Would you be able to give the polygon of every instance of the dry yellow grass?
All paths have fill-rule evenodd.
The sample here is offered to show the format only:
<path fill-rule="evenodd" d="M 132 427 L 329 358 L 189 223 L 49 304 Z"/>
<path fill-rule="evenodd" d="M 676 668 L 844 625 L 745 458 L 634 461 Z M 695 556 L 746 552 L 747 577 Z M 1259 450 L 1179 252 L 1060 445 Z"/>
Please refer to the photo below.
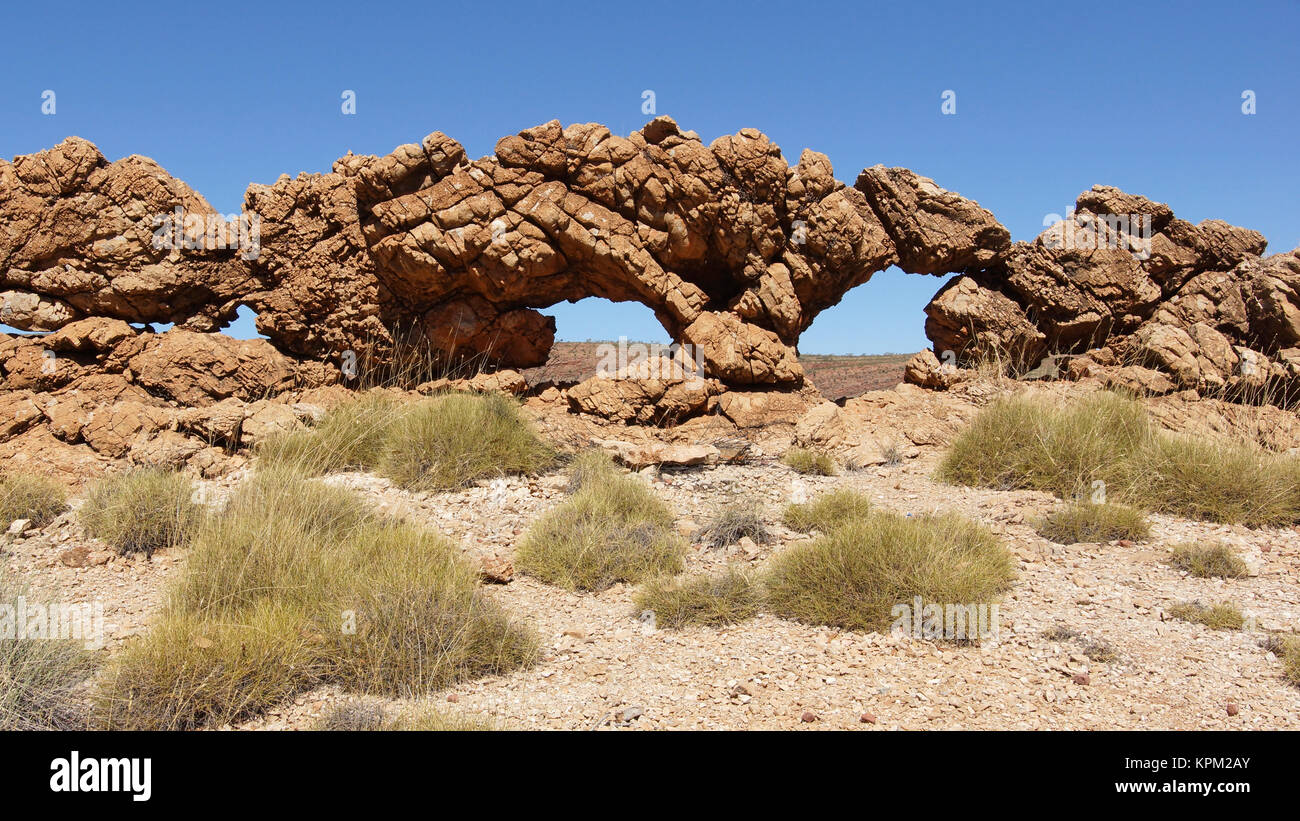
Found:
<path fill-rule="evenodd" d="M 1100 392 L 1061 407 L 1042 399 L 1019 397 L 1001 400 L 986 408 L 954 442 L 937 472 L 938 478 L 949 483 L 1005 489 L 1027 488 L 1052 492 L 1063 498 L 1088 498 L 1101 487 L 1110 501 L 1195 519 L 1260 527 L 1300 523 L 1300 458 L 1267 453 L 1250 443 L 1179 436 L 1158 430 L 1137 400 L 1111 392 Z"/>
<path fill-rule="evenodd" d="M 883 631 L 892 625 L 894 605 L 909 604 L 917 595 L 928 603 L 971 605 L 993 603 L 1014 579 L 1014 563 L 1008 550 L 986 527 L 954 514 L 909 517 L 874 509 L 867 514 L 836 525 L 819 538 L 787 549 L 772 559 L 764 578 L 768 603 L 773 613 L 802 621 L 854 630 Z"/>
<path fill-rule="evenodd" d="M 77 515 L 79 520 L 89 534 L 106 542 L 122 554 L 139 552 L 150 555 L 156 550 L 174 547 L 185 543 L 198 528 L 203 517 L 203 508 L 192 500 L 194 491 L 191 481 L 183 474 L 156 468 L 140 468 L 108 477 L 93 485 Z"/>
<path fill-rule="evenodd" d="M 1198 601 L 1177 603 L 1169 609 L 1169 614 L 1175 618 L 1204 625 L 1214 630 L 1239 630 L 1245 625 L 1245 619 L 1239 608 L 1230 602 L 1224 602 L 1211 605 L 1205 605 Z"/>
<path fill-rule="evenodd" d="M 1200 577 L 1240 578 L 1248 575 L 1248 569 L 1244 561 L 1227 545 L 1221 542 L 1210 543 L 1186 543 L 1173 546 L 1171 564 L 1193 576 Z"/>
<path fill-rule="evenodd" d="M 846 489 L 840 489 L 820 495 L 808 503 L 792 503 L 785 508 L 782 518 L 787 527 L 796 531 L 806 533 L 815 530 L 827 532 L 843 524 L 864 519 L 870 514 L 872 507 L 868 498 L 863 494 Z"/>
<path fill-rule="evenodd" d="M 556 455 L 538 437 L 520 413 L 516 400 L 501 394 L 450 393 L 403 403 L 384 393 L 372 393 L 333 409 L 315 428 L 276 436 L 257 449 L 263 464 L 290 466 L 312 475 L 351 469 L 372 470 L 413 491 L 433 491 L 460 488 L 479 480 L 511 474 L 536 472 L 553 464 Z"/>
<path fill-rule="evenodd" d="M 1144 541 L 1149 537 L 1150 527 L 1142 511 L 1120 504 L 1095 504 L 1087 502 L 1075 502 L 1051 514 L 1040 524 L 1038 531 L 1043 537 L 1061 544 L 1090 543 L 1103 543 L 1117 540 Z"/>
<path fill-rule="evenodd" d="M 88 715 L 83 703 L 81 687 L 95 673 L 96 658 L 77 639 L 30 638 L 20 633 L 26 626 L 10 622 L 7 629 L 0 618 L 0 731 L 63 730 L 83 730 L 88 728 Z M 17 608 L 18 597 L 27 595 L 26 587 L 8 574 L 4 562 L 0 560 L 0 607 Z"/>
<path fill-rule="evenodd" d="M 67 494 L 63 487 L 53 480 L 46 477 L 23 473 L 7 473 L 0 476 L 0 526 L 6 527 L 15 520 L 28 519 L 33 527 L 45 527 L 67 508 Z"/>
<path fill-rule="evenodd" d="M 593 457 L 580 462 L 584 477 L 569 499 L 532 525 L 517 548 L 515 562 L 520 571 L 571 590 L 600 591 L 620 582 L 637 583 L 661 575 L 680 573 L 688 545 L 673 529 L 673 516 L 664 503 L 639 479 L 620 472 L 606 457 L 603 462 Z"/>
<path fill-rule="evenodd" d="M 508 671 L 531 662 L 538 652 L 535 636 L 485 597 L 474 570 L 447 540 L 406 523 L 370 515 L 352 493 L 305 480 L 292 471 L 268 469 L 241 487 L 221 514 L 209 518 L 194 539 L 184 573 L 152 629 L 123 648 L 106 678 L 99 706 L 103 724 L 109 728 L 182 729 L 241 721 L 306 688 L 333 683 L 352 691 L 402 697 L 422 695 L 458 680 Z"/>
<path fill-rule="evenodd" d="M 679 629 L 688 625 L 719 626 L 740 622 L 755 615 L 759 610 L 763 598 L 760 585 L 752 571 L 732 565 L 719 574 L 689 578 L 659 578 L 650 580 L 638 593 L 635 599 L 636 613 L 653 612 L 656 626 L 668 629 Z"/>
<path fill-rule="evenodd" d="M 829 455 L 804 448 L 795 448 L 788 449 L 782 458 L 783 463 L 800 473 L 827 476 L 835 475 L 836 471 L 834 462 Z"/>

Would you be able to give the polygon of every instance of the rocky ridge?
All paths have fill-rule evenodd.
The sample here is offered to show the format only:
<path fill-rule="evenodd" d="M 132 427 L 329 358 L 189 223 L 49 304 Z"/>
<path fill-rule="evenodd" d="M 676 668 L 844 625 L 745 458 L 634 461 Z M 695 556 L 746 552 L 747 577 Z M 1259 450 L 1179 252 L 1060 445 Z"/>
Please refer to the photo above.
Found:
<path fill-rule="evenodd" d="M 487 371 L 471 379 L 426 381 L 416 389 L 526 390 L 518 369 L 546 361 L 555 323 L 537 309 L 591 296 L 649 305 L 698 369 L 621 370 L 582 382 L 537 389 L 574 412 L 632 424 L 680 424 L 710 414 L 750 431 L 799 416 L 816 397 L 797 359 L 797 340 L 817 315 L 889 265 L 913 274 L 954 275 L 927 306 L 926 333 L 935 345 L 908 364 L 906 379 L 923 387 L 946 388 L 970 379 L 979 363 L 992 356 L 1016 372 L 1127 385 L 1149 394 L 1194 393 L 1288 403 L 1300 375 L 1300 250 L 1265 257 L 1263 236 L 1213 219 L 1191 226 L 1162 204 L 1100 185 L 1081 195 L 1073 212 L 1031 242 L 1016 242 L 986 209 L 904 168 L 868 167 L 851 187 L 836 180 L 827 157 L 806 149 L 793 167 L 762 133 L 748 128 L 707 144 L 662 116 L 624 138 L 599 125 L 546 123 L 500 140 L 493 155 L 470 161 L 459 143 L 439 132 L 383 156 L 346 155 L 330 171 L 248 187 L 242 214 L 220 216 L 203 198 L 145 157 L 108 162 L 93 144 L 73 136 L 52 149 L 0 163 L 0 323 L 45 336 L 0 336 L 0 454 L 55 454 L 56 471 L 75 474 L 105 459 L 192 466 L 211 475 L 230 468 L 229 456 L 272 433 L 310 420 L 356 385 L 357 369 L 377 373 L 413 349 L 450 367 L 467 362 Z M 216 333 L 242 305 L 254 311 L 264 340 L 235 340 Z M 175 323 L 158 334 L 147 323 Z"/>

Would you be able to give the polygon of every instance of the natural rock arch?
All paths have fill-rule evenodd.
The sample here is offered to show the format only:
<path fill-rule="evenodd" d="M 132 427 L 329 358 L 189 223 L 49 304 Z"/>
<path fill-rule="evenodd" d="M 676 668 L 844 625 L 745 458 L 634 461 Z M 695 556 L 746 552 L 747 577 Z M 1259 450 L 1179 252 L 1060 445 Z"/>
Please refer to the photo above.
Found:
<path fill-rule="evenodd" d="M 673 339 L 698 346 L 709 376 L 731 385 L 797 386 L 803 380 L 794 345 L 817 314 L 891 264 L 914 274 L 957 274 L 928 305 L 926 329 L 937 353 L 952 349 L 960 361 L 991 349 L 1029 365 L 1048 352 L 1089 353 L 1076 375 L 1143 367 L 1165 380 L 1130 372 L 1145 387 L 1214 389 L 1254 375 L 1295 381 L 1300 371 L 1300 258 L 1295 253 L 1260 259 L 1266 243 L 1259 234 L 1209 219 L 1196 227 L 1175 218 L 1167 206 L 1100 186 L 1080 197 L 1076 214 L 1031 243 L 1015 243 L 989 212 L 907 169 L 871 167 L 850 188 L 835 179 L 828 158 L 809 149 L 790 167 L 777 146 L 752 128 L 705 143 L 662 117 L 624 138 L 599 125 L 546 123 L 500 140 L 493 155 L 470 161 L 459 143 L 439 132 L 382 157 L 347 155 L 330 172 L 248 187 L 243 214 L 222 218 L 197 194 L 145 157 L 108 162 L 91 143 L 74 137 L 47 151 L 0 163 L 0 322 L 29 330 L 56 330 L 88 318 L 177 324 L 180 331 L 213 331 L 231 320 L 240 304 L 258 313 L 258 328 L 281 355 L 336 364 L 346 352 L 383 359 L 411 332 L 445 356 L 479 356 L 505 367 L 544 362 L 553 340 L 553 323 L 536 309 L 589 296 L 647 304 Z M 1149 223 L 1150 254 L 1134 258 L 1132 225 L 1110 227 L 1114 215 L 1137 215 Z M 1107 242 L 1083 249 L 1049 242 L 1053 231 L 1068 228 Z M 932 355 L 909 372 L 916 382 L 944 385 Z"/>
<path fill-rule="evenodd" d="M 664 117 L 623 139 L 602 126 L 545 124 L 499 141 L 494 155 L 470 162 L 460 144 L 438 132 L 383 157 L 347 155 L 331 172 L 249 186 L 244 217 L 256 219 L 257 254 L 227 247 L 235 227 L 220 229 L 222 248 L 157 249 L 150 244 L 155 214 L 213 212 L 203 199 L 143 157 L 108 163 L 91 144 L 73 137 L 54 149 L 0 166 L 0 208 L 11 225 L 2 247 L 7 303 L 25 306 L 10 316 L 21 327 L 52 329 L 91 314 L 138 322 L 169 321 L 200 331 L 220 326 L 241 303 L 259 313 L 258 327 L 278 349 L 299 357 L 332 358 L 349 349 L 383 357 L 397 329 L 420 332 L 435 349 L 458 355 L 489 355 L 499 365 L 526 366 L 543 362 L 553 340 L 553 326 L 536 308 L 591 296 L 647 304 L 673 339 L 699 346 L 711 375 L 733 384 L 800 384 L 802 377 L 793 346 L 817 313 L 891 263 L 912 272 L 940 274 L 987 262 L 1010 240 L 989 212 L 904 169 L 869 168 L 852 188 L 835 180 L 826 156 L 807 150 L 792 168 L 769 139 L 751 128 L 705 144 Z"/>

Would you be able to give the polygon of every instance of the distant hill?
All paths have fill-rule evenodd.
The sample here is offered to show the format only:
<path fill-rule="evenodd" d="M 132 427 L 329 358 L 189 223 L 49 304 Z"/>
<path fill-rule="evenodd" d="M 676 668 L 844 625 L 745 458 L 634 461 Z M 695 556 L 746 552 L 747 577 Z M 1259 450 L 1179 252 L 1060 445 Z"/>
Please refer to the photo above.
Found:
<path fill-rule="evenodd" d="M 808 377 L 824 396 L 833 400 L 860 395 L 868 391 L 892 388 L 902 381 L 905 364 L 912 354 L 845 355 L 807 354 L 799 357 Z M 524 375 L 530 386 L 546 383 L 566 384 L 580 382 L 595 375 L 599 341 L 582 342 L 555 342 L 545 365 L 525 370 Z"/>

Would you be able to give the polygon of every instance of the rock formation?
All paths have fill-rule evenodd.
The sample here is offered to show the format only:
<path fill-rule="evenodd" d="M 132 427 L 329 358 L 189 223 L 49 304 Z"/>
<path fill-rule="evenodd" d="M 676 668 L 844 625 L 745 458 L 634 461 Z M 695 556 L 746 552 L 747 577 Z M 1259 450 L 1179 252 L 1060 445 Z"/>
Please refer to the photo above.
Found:
<path fill-rule="evenodd" d="M 72 138 L 53 149 L 0 165 L 0 217 L 7 325 L 47 331 L 92 314 L 132 322 L 177 322 L 192 330 L 213 330 L 242 304 L 259 314 L 258 328 L 285 354 L 337 362 L 347 351 L 382 362 L 396 345 L 417 342 L 450 359 L 471 357 L 501 367 L 526 367 L 543 363 L 553 341 L 554 323 L 535 309 L 592 296 L 647 304 L 673 338 L 696 347 L 709 376 L 734 385 L 798 385 L 803 380 L 794 345 L 817 314 L 893 263 L 913 273 L 944 274 L 986 263 L 1009 245 L 1009 235 L 986 210 L 904 169 L 868 168 L 852 189 L 835 180 L 827 157 L 807 150 L 792 168 L 766 136 L 750 128 L 707 144 L 664 117 L 624 139 L 595 124 L 538 126 L 499 141 L 494 155 L 470 162 L 460 144 L 438 132 L 383 157 L 347 155 L 335 163 L 333 172 L 249 187 L 241 220 L 221 221 L 203 200 L 148 160 L 135 157 L 110 164 L 86 141 Z M 157 248 L 158 223 L 181 208 L 175 248 Z"/>
<path fill-rule="evenodd" d="M 1175 218 L 1168 206 L 1100 185 L 1080 195 L 1072 216 L 1049 227 L 1035 241 L 1015 243 L 982 268 L 972 269 L 946 284 L 928 305 L 926 331 L 938 353 L 950 351 L 950 364 L 961 366 L 993 355 L 1022 372 L 1050 355 L 1076 354 L 1056 357 L 1066 377 L 1096 376 L 1154 394 L 1186 389 L 1231 396 L 1254 389 L 1280 398 L 1293 395 L 1300 378 L 1300 250 L 1260 258 L 1267 243 L 1261 234 L 1213 219 L 1194 225 Z M 943 375 L 931 356 L 918 356 L 909 367 L 909 381 L 936 387 L 953 378 L 951 369 Z"/>
<path fill-rule="evenodd" d="M 1211 219 L 1193 227 L 1164 205 L 1103 186 L 1082 194 L 1073 213 L 1032 242 L 1016 243 L 989 212 L 907 169 L 871 167 L 850 187 L 836 180 L 827 157 L 806 149 L 793 167 L 763 134 L 750 128 L 708 144 L 660 117 L 625 138 L 597 124 L 544 124 L 500 140 L 493 155 L 470 161 L 459 143 L 439 132 L 382 157 L 346 155 L 328 172 L 248 187 L 242 214 L 224 216 L 151 160 L 136 156 L 110 163 L 87 141 L 71 137 L 52 149 L 0 163 L 0 323 L 47 336 L 0 336 L 0 442 L 30 437 L 89 447 L 99 457 L 212 466 L 214 449 L 243 446 L 316 413 L 309 394 L 353 379 L 352 363 L 371 368 L 393 363 L 415 347 L 451 364 L 466 358 L 498 370 L 539 365 L 552 347 L 555 322 L 538 309 L 591 296 L 643 303 L 704 370 L 693 378 L 597 379 L 571 388 L 565 398 L 573 410 L 629 422 L 663 424 L 714 411 L 744 428 L 783 402 L 770 388 L 797 389 L 804 381 L 795 346 L 820 312 L 891 264 L 913 274 L 953 275 L 927 307 L 926 333 L 935 345 L 908 364 L 907 380 L 933 389 L 953 386 L 972 362 L 993 354 L 1023 371 L 1044 360 L 1054 375 L 1093 376 L 1159 393 L 1190 389 L 1228 394 L 1300 385 L 1300 251 L 1266 257 L 1261 234 Z M 244 305 L 254 311 L 266 340 L 237 341 L 216 333 Z M 523 387 L 518 373 L 502 370 L 466 386 Z M 175 323 L 159 335 L 147 323 Z"/>

